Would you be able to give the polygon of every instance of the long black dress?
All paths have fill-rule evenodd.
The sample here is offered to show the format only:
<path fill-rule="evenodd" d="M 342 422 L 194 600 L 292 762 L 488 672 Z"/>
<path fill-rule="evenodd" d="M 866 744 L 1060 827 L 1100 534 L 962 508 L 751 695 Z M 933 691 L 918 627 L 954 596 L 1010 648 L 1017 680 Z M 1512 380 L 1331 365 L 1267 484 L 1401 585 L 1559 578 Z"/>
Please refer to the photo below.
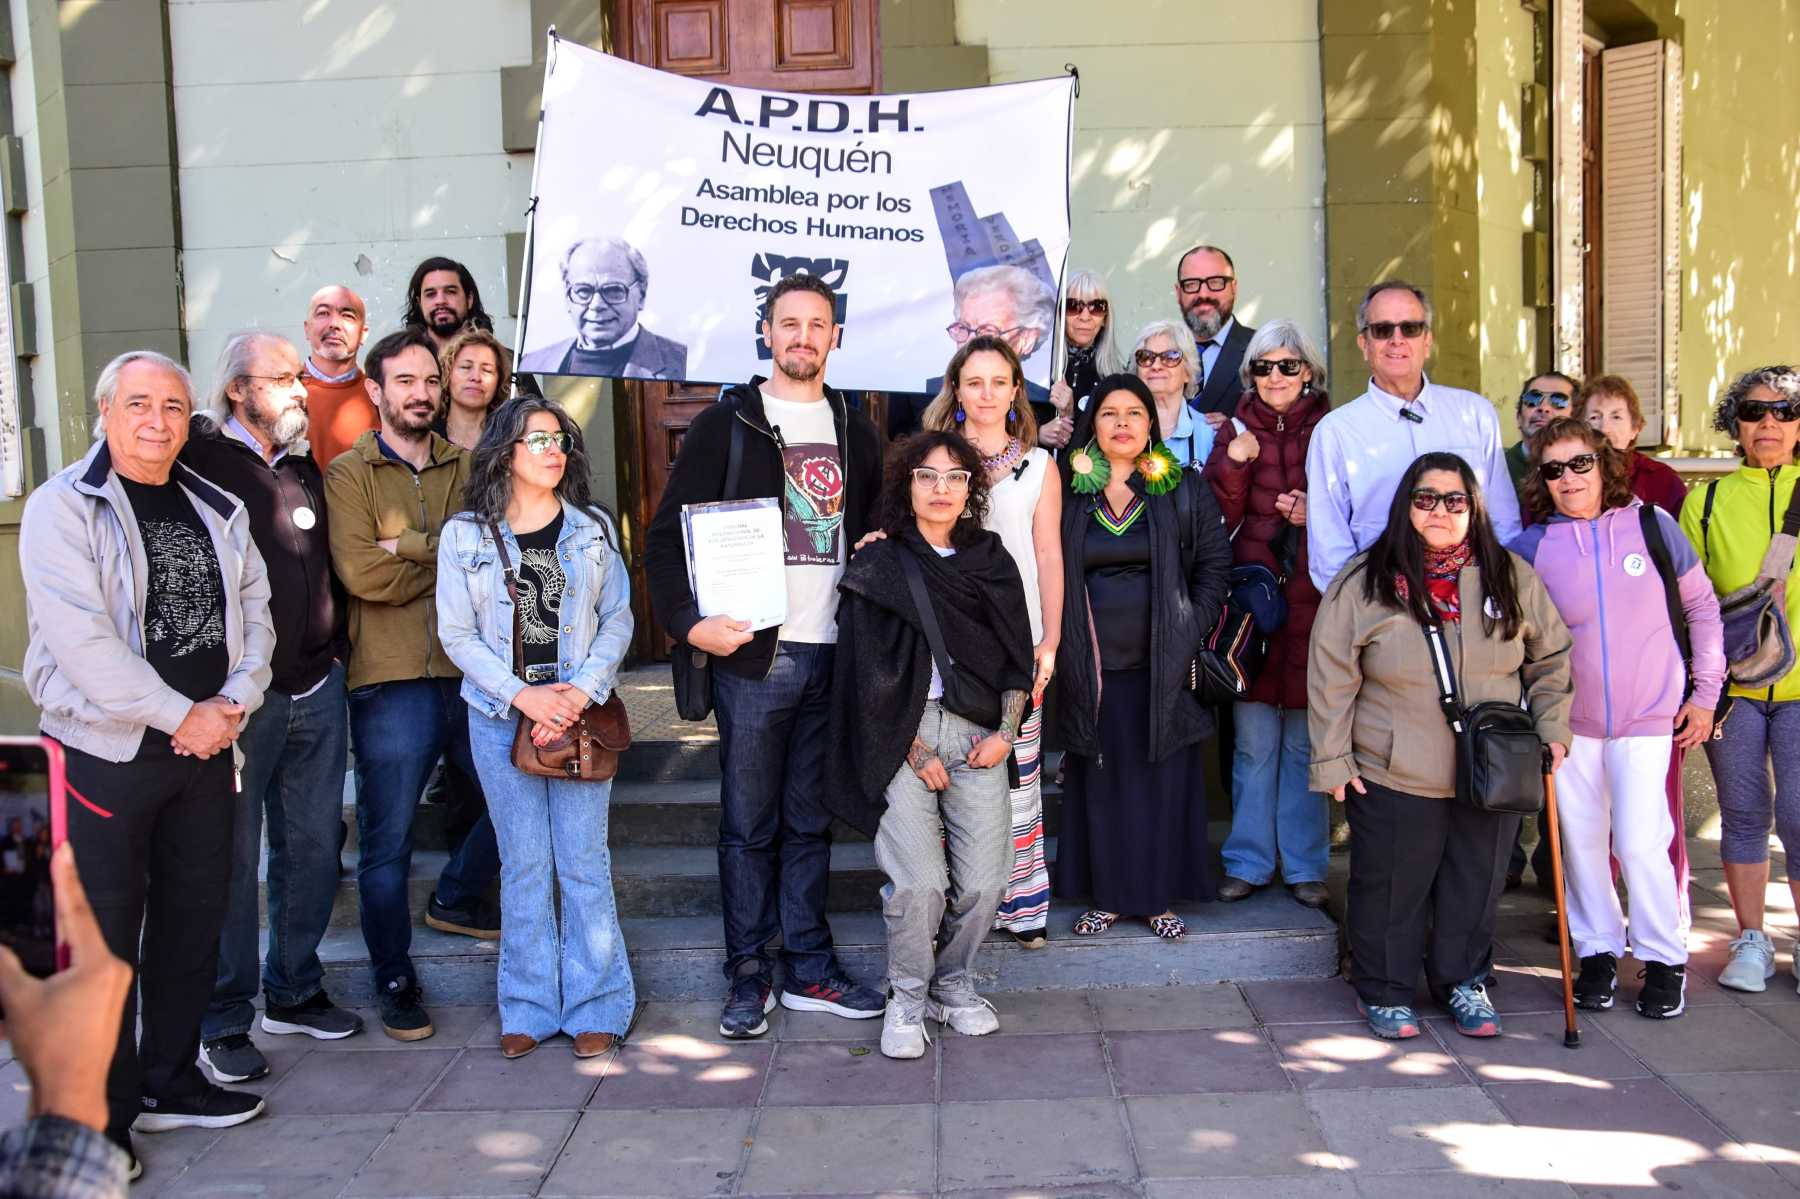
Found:
<path fill-rule="evenodd" d="M 1053 873 L 1054 892 L 1060 897 L 1089 899 L 1095 908 L 1126 915 L 1145 916 L 1163 913 L 1176 900 L 1213 898 L 1200 741 L 1176 750 L 1157 763 L 1149 761 L 1150 687 L 1151 541 L 1148 516 L 1138 499 L 1116 519 L 1102 504 L 1085 531 L 1086 584 L 1101 669 L 1101 691 L 1097 719 L 1100 752 L 1093 756 L 1067 754 L 1060 830 Z"/>

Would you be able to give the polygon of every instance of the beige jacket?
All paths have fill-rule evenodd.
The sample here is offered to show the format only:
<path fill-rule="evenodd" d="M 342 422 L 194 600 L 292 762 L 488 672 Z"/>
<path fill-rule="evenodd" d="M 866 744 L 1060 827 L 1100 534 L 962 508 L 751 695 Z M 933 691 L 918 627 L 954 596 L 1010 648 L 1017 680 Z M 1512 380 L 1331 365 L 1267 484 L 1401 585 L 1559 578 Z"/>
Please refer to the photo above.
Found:
<path fill-rule="evenodd" d="M 1308 680 L 1311 789 L 1325 793 L 1356 776 L 1394 790 L 1423 797 L 1449 797 L 1455 794 L 1454 738 L 1443 715 L 1424 631 L 1411 615 L 1364 598 L 1361 555 L 1340 572 L 1325 595 L 1311 635 Z M 1509 641 L 1486 633 L 1482 617 L 1485 596 L 1477 568 L 1465 568 L 1459 582 L 1463 619 L 1446 626 L 1445 635 L 1461 700 L 1469 707 L 1488 701 L 1524 702 L 1534 717 L 1543 742 L 1570 745 L 1569 715 L 1572 704 L 1571 637 L 1537 573 L 1520 557 L 1513 555 L 1523 622 L 1519 637 Z"/>

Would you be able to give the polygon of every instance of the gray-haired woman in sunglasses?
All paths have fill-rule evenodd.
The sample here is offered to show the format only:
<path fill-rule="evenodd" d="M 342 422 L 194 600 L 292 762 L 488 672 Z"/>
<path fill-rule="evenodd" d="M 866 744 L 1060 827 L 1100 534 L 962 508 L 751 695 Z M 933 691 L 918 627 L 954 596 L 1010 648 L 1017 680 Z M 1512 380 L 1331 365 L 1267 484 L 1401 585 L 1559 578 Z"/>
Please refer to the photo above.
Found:
<path fill-rule="evenodd" d="M 1800 907 L 1800 887 L 1793 864 L 1800 852 L 1800 665 L 1768 687 L 1729 689 L 1735 699 L 1719 739 L 1704 743 L 1717 788 L 1721 819 L 1720 854 L 1740 934 L 1730 942 L 1730 958 L 1718 980 L 1724 987 L 1760 993 L 1775 972 L 1775 942 L 1764 932 L 1765 896 L 1770 878 L 1768 836 L 1771 819 L 1787 855 L 1789 888 Z M 1800 468 L 1795 465 L 1800 436 L 1800 367 L 1776 364 L 1746 372 L 1733 381 L 1716 410 L 1713 427 L 1735 439 L 1743 462 L 1736 472 L 1690 491 L 1681 513 L 1681 527 L 1697 550 L 1715 591 L 1724 596 L 1751 583 L 1764 571 L 1765 558 L 1800 485 Z M 1800 624 L 1800 582 L 1791 566 L 1786 573 L 1785 608 L 1789 630 Z M 1795 943 L 1796 974 L 1800 974 L 1800 943 Z"/>
<path fill-rule="evenodd" d="M 1497 1037 L 1501 1023 L 1485 991 L 1498 899 L 1519 816 L 1488 812 L 1456 797 L 1455 740 L 1442 711 L 1426 626 L 1441 628 L 1462 704 L 1523 700 L 1558 765 L 1571 742 L 1571 637 L 1540 578 L 1524 560 L 1502 548 L 1494 533 L 1473 468 L 1457 454 L 1431 451 L 1416 458 L 1402 475 L 1384 530 L 1369 549 L 1354 557 L 1329 586 L 1313 629 L 1308 667 L 1311 785 L 1345 805 L 1352 834 L 1347 919 L 1352 982 L 1373 1034 L 1390 1040 L 1419 1036 L 1420 1024 L 1412 1005 L 1422 958 L 1431 991 L 1447 1005 L 1460 1034 Z"/>

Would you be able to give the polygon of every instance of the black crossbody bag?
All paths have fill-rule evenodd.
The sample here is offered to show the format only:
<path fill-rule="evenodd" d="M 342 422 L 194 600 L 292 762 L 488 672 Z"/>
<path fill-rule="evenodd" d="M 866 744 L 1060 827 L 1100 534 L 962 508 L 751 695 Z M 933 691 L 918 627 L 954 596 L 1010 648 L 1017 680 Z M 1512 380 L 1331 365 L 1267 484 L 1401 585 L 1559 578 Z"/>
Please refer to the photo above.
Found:
<path fill-rule="evenodd" d="M 949 654 L 916 555 L 903 545 L 899 547 L 900 559 L 931 655 L 936 665 L 943 689 L 939 702 L 945 709 L 986 729 L 999 730 L 1002 717 L 1002 695 L 992 687 L 957 668 Z M 1016 755 L 1009 753 L 1006 762 L 1009 789 L 1016 789 L 1020 784 Z M 963 747 L 965 756 L 973 746 Z"/>
<path fill-rule="evenodd" d="M 1516 702 L 1488 701 L 1467 710 L 1457 696 L 1455 680 L 1441 624 L 1423 625 L 1440 694 L 1440 705 L 1455 738 L 1456 798 L 1484 812 L 1525 815 L 1537 813 L 1543 806 L 1543 746 L 1530 713 Z"/>

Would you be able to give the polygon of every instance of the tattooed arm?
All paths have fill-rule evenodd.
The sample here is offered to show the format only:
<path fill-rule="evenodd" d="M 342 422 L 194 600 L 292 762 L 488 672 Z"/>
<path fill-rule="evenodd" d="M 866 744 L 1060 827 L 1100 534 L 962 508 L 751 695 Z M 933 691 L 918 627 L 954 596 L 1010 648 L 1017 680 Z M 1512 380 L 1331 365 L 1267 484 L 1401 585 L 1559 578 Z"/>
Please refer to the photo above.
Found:
<path fill-rule="evenodd" d="M 949 782 L 948 774 L 935 749 L 924 744 L 916 735 L 907 751 L 906 760 L 907 764 L 921 780 L 930 791 L 941 791 L 947 789 Z"/>
<path fill-rule="evenodd" d="M 1009 745 L 1017 740 L 1029 692 L 1022 690 L 1010 690 L 1003 693 L 1001 704 L 1002 716 L 998 733 Z"/>

